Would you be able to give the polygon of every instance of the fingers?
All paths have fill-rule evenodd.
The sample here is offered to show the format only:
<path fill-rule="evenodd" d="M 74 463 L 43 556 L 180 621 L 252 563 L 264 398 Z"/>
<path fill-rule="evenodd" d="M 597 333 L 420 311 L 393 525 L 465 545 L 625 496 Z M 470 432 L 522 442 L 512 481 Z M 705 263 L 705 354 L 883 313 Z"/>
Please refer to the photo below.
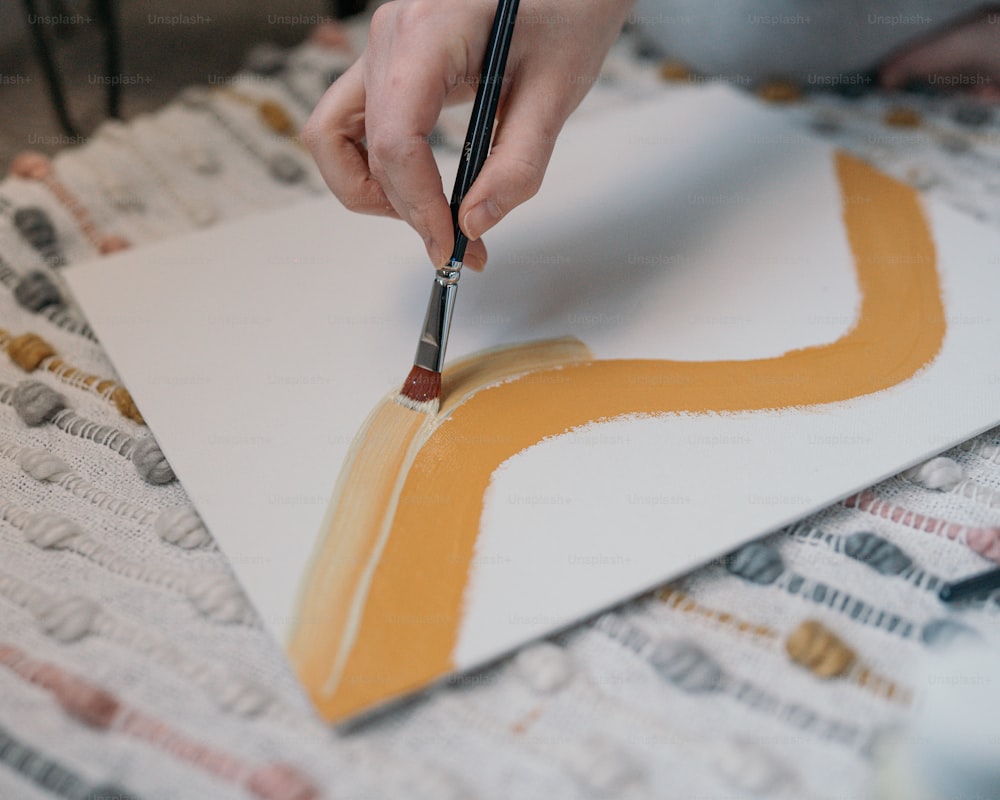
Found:
<path fill-rule="evenodd" d="M 435 265 L 443 264 L 454 245 L 451 215 L 437 167 L 428 141 L 457 71 L 453 56 L 455 48 L 443 45 L 428 47 L 426 26 L 435 22 L 426 13 L 412 19 L 422 6 L 416 2 L 403 7 L 391 4 L 381 7 L 373 19 L 368 50 L 323 96 L 304 128 L 303 139 L 311 151 L 328 186 L 346 207 L 356 212 L 394 216 L 408 222 L 423 239 L 429 257 Z M 474 270 L 485 262 L 485 248 L 471 248 L 468 263 Z"/>
<path fill-rule="evenodd" d="M 449 21 L 440 4 L 412 2 L 383 8 L 373 21 L 369 50 L 372 55 L 365 67 L 366 96 L 365 121 L 368 144 L 368 166 L 399 216 L 411 225 L 422 238 L 432 263 L 439 266 L 447 259 L 453 245 L 453 229 L 450 210 L 441 179 L 428 139 L 433 130 L 456 75 L 466 74 L 465 48 L 454 45 L 442 32 L 448 29 Z"/>
<path fill-rule="evenodd" d="M 959 72 L 963 65 L 960 61 L 962 54 L 946 46 L 942 48 L 940 43 L 929 43 L 910 50 L 889 61 L 880 73 L 881 84 L 887 88 L 901 88 L 913 81 L 928 82 L 933 75 L 952 74 Z"/>
<path fill-rule="evenodd" d="M 481 238 L 474 241 L 470 241 L 467 246 L 463 262 L 465 266 L 477 272 L 483 272 L 488 256 L 487 250 Z"/>
<path fill-rule="evenodd" d="M 310 151 L 325 182 L 338 199 L 350 210 L 368 214 L 398 216 L 383 189 L 371 174 L 364 145 L 364 124 L 365 90 L 362 71 L 363 65 L 360 59 L 339 78 L 323 96 L 304 126 L 302 134 L 303 142 Z"/>
<path fill-rule="evenodd" d="M 453 245 L 453 232 L 450 209 L 443 193 L 442 182 L 425 135 L 399 133 L 434 126 L 433 102 L 418 103 L 410 125 L 400 125 L 389 97 L 373 106 L 377 126 L 385 113 L 389 114 L 371 149 L 365 147 L 367 122 L 366 103 L 369 94 L 365 86 L 365 64 L 359 60 L 325 93 L 304 127 L 302 137 L 313 156 L 328 187 L 347 208 L 355 212 L 403 218 L 412 225 L 424 239 L 431 262 L 438 267 L 446 261 Z M 483 267 L 487 256 L 485 245 L 476 241 L 467 248 L 464 265 L 479 272 Z M 405 83 L 386 91 L 397 97 L 410 91 Z"/>
<path fill-rule="evenodd" d="M 913 81 L 941 84 L 943 88 L 966 89 L 980 94 L 1000 77 L 1000 29 L 985 15 L 981 14 L 959 23 L 945 32 L 916 44 L 890 59 L 882 69 L 880 77 L 882 84 L 889 88 L 900 88 Z"/>
<path fill-rule="evenodd" d="M 501 111 L 491 151 L 480 174 L 462 204 L 458 217 L 463 232 L 472 240 L 478 239 L 517 206 L 534 196 L 540 187 L 558 135 L 570 113 L 575 109 L 598 74 L 604 57 L 622 26 L 631 4 L 630 0 L 600 0 L 580 5 L 569 18 L 555 13 L 549 21 L 544 14 L 531 21 L 523 16 L 518 22 L 522 42 L 529 40 L 508 63 L 509 89 L 507 95 L 501 98 Z M 569 41 L 578 41 L 581 46 L 567 47 Z"/>
<path fill-rule="evenodd" d="M 556 137 L 567 115 L 551 95 L 551 83 L 542 78 L 530 79 L 521 78 L 506 100 L 503 117 L 498 122 L 492 149 L 481 171 L 462 204 L 458 218 L 463 232 L 473 241 L 477 240 L 514 208 L 534 196 L 540 187 L 553 150 Z"/>
<path fill-rule="evenodd" d="M 428 139 L 447 100 L 471 96 L 494 9 L 490 0 L 411 0 L 384 3 L 373 13 L 366 52 L 325 94 L 303 132 L 327 185 L 348 208 L 356 211 L 397 216 L 411 225 L 423 239 L 432 264 L 443 265 L 453 247 L 453 220 Z M 508 66 L 509 78 L 490 156 L 463 203 L 457 218 L 470 241 L 463 262 L 472 269 L 482 268 L 487 254 L 480 237 L 519 204 L 536 194 L 550 159 L 556 135 L 589 86 L 627 13 L 630 0 L 595 0 L 571 15 L 541 15 L 536 19 L 521 18 Z"/>

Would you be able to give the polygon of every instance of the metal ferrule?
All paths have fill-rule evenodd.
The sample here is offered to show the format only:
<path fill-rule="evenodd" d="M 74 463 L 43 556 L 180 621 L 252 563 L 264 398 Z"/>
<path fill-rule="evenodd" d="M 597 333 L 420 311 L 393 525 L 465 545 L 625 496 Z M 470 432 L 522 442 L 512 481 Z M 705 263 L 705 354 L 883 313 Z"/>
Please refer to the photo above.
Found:
<path fill-rule="evenodd" d="M 461 261 L 452 260 L 445 266 L 438 269 L 433 285 L 421 336 L 414 361 L 415 365 L 437 372 L 442 371 L 447 343 L 461 271 L 463 265 Z"/>

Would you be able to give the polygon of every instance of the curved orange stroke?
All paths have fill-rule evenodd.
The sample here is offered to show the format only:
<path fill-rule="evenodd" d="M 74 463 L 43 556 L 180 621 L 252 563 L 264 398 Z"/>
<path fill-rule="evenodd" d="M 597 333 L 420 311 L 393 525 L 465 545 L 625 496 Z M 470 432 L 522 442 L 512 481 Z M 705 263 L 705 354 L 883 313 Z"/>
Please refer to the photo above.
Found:
<path fill-rule="evenodd" d="M 856 267 L 861 303 L 856 326 L 834 343 L 791 351 L 778 357 L 741 361 L 691 362 L 660 360 L 585 361 L 539 372 L 482 390 L 462 404 L 431 435 L 414 460 L 400 492 L 403 498 L 435 497 L 435 505 L 399 502 L 384 552 L 373 575 L 358 632 L 339 681 L 333 693 L 306 685 L 323 715 L 336 719 L 422 686 L 453 669 L 452 656 L 461 619 L 463 597 L 479 527 L 483 497 L 495 469 L 507 459 L 547 437 L 595 422 L 625 415 L 769 410 L 838 402 L 887 389 L 910 378 L 938 354 L 946 328 L 937 275 L 934 245 L 915 191 L 850 156 L 837 153 L 836 168 L 843 198 L 870 198 L 871 203 L 843 202 L 843 216 Z M 387 625 L 386 620 L 409 620 L 409 624 Z"/>
<path fill-rule="evenodd" d="M 301 681 L 315 696 L 327 693 L 339 683 L 346 659 L 355 640 L 371 580 L 386 541 L 410 466 L 425 442 L 454 409 L 484 387 L 536 371 L 593 358 L 593 354 L 577 339 L 566 338 L 502 347 L 449 364 L 441 377 L 445 391 L 438 415 L 417 411 L 397 401 L 397 389 L 378 403 L 358 431 L 347 454 L 327 509 L 305 581 L 300 584 L 297 612 L 287 651 Z M 401 502 L 416 502 L 431 512 L 440 504 L 439 496 L 405 497 Z M 414 621 L 398 615 L 382 622 L 389 628 Z"/>

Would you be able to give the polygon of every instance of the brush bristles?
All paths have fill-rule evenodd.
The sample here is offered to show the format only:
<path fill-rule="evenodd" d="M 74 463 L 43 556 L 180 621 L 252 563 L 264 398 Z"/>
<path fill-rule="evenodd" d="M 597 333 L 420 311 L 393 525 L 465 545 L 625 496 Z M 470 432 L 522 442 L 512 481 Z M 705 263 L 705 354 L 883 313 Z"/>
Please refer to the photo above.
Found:
<path fill-rule="evenodd" d="M 441 373 L 415 365 L 411 370 L 401 389 L 398 399 L 400 403 L 411 409 L 428 413 L 436 413 L 439 407 L 439 401 L 441 389 Z"/>

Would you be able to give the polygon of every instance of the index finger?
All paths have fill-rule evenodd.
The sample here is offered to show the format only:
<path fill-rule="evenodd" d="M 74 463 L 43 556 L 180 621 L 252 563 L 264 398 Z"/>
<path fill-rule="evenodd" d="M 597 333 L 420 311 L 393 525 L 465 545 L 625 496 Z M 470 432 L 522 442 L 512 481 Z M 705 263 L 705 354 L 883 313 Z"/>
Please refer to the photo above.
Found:
<path fill-rule="evenodd" d="M 397 216 L 383 188 L 371 174 L 363 141 L 365 136 L 365 92 L 362 57 L 351 66 L 324 94 L 314 109 L 302 131 L 303 144 L 310 150 L 325 182 L 338 199 L 350 210 L 367 214 Z"/>
<path fill-rule="evenodd" d="M 392 19 L 375 27 L 365 68 L 367 91 L 365 118 L 371 171 L 385 190 L 397 213 L 413 227 L 423 239 L 432 261 L 440 265 L 453 244 L 453 226 L 441 176 L 428 141 L 450 90 L 466 72 L 464 43 L 460 48 L 442 32 L 455 24 L 435 23 L 433 15 L 412 19 L 414 15 L 400 8 Z"/>

